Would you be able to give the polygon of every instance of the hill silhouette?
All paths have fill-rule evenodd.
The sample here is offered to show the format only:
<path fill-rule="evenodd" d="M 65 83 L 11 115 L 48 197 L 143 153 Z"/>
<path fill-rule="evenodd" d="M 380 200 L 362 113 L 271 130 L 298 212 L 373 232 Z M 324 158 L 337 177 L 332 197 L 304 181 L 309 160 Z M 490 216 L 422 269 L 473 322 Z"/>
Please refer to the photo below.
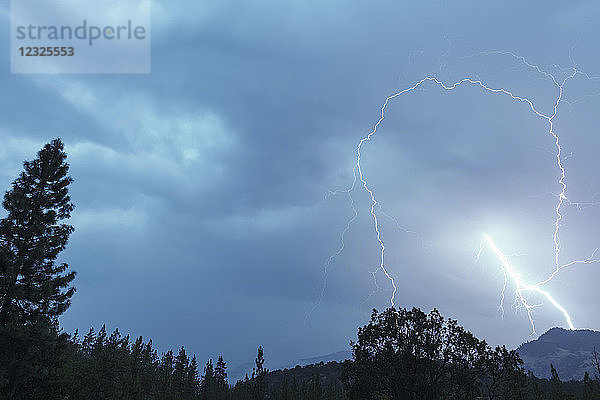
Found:
<path fill-rule="evenodd" d="M 538 378 L 550 378 L 550 364 L 553 364 L 562 380 L 581 380 L 587 371 L 592 377 L 597 372 L 594 365 L 593 353 L 594 349 L 600 350 L 600 332 L 591 330 L 568 330 L 561 328 L 552 328 L 535 340 L 523 344 L 516 349 L 524 362 L 525 369 L 533 372 Z"/>

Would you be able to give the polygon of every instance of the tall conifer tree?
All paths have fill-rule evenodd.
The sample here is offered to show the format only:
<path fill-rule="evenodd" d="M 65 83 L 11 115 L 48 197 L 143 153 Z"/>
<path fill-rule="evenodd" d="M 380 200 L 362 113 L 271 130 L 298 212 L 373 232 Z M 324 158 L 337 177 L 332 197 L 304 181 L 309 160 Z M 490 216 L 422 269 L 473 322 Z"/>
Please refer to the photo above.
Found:
<path fill-rule="evenodd" d="M 71 297 L 75 291 L 74 287 L 69 286 L 75 276 L 75 272 L 67 272 L 68 264 L 55 264 L 59 254 L 66 246 L 73 227 L 62 222 L 70 217 L 73 206 L 68 191 L 72 179 L 68 175 L 69 166 L 66 161 L 63 143 L 58 138 L 42 148 L 35 160 L 24 162 L 24 170 L 12 184 L 12 188 L 4 196 L 3 206 L 9 213 L 0 223 L 0 326 L 6 326 L 9 322 L 22 323 L 30 323 L 39 318 L 55 319 L 69 307 Z"/>
<path fill-rule="evenodd" d="M 67 264 L 56 264 L 57 257 L 65 247 L 73 227 L 62 222 L 70 217 L 73 207 L 68 191 L 72 180 L 68 175 L 69 166 L 66 161 L 63 143 L 57 138 L 39 151 L 36 159 L 24 162 L 24 169 L 5 196 L 2 204 L 8 215 L 0 221 L 0 394 L 12 399 L 29 398 L 61 398 L 58 381 L 65 353 L 66 337 L 59 334 L 57 317 L 67 309 L 75 289 L 70 285 L 75 276 L 75 272 L 69 272 Z"/>

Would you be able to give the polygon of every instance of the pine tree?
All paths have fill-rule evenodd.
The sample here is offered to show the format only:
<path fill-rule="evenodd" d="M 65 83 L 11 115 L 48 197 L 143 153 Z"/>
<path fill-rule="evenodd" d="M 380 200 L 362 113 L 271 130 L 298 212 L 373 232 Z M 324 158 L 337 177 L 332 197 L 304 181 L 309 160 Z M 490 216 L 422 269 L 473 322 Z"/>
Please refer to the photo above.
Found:
<path fill-rule="evenodd" d="M 559 377 L 557 372 L 553 364 L 550 364 L 551 371 L 550 386 L 550 400 L 559 400 L 563 398 L 564 393 L 562 387 L 562 382 Z"/>
<path fill-rule="evenodd" d="M 212 359 L 209 359 L 206 364 L 204 370 L 204 374 L 202 375 L 201 390 L 202 398 L 205 400 L 215 400 L 216 398 L 217 387 L 215 373 L 212 361 Z"/>
<path fill-rule="evenodd" d="M 191 361 L 188 366 L 186 373 L 186 392 L 189 398 L 195 398 L 199 393 L 198 366 L 196 356 L 194 355 Z"/>
<path fill-rule="evenodd" d="M 62 141 L 57 139 L 44 146 L 35 160 L 25 162 L 23 171 L 6 194 L 2 203 L 8 215 L 0 221 L 0 396 L 5 395 L 11 398 L 38 396 L 49 399 L 62 396 L 58 392 L 60 376 L 68 343 L 68 336 L 59 332 L 58 317 L 68 308 L 75 289 L 70 285 L 76 273 L 67 271 L 68 265 L 55 263 L 59 254 L 65 247 L 74 228 L 61 222 L 70 217 L 73 206 L 67 190 L 72 180 L 67 174 L 69 169 Z"/>
<path fill-rule="evenodd" d="M 180 349 L 178 354 L 175 358 L 173 376 L 175 393 L 178 398 L 186 398 L 186 393 L 187 374 L 189 367 L 189 359 L 185 351 L 183 345 Z"/>
<path fill-rule="evenodd" d="M 129 373 L 126 377 L 127 387 L 128 389 L 126 398 L 131 399 L 136 399 L 141 398 L 141 394 L 143 391 L 142 382 L 142 378 L 144 363 L 143 355 L 144 347 L 143 339 L 141 336 L 132 344 L 130 357 L 127 357 Z"/>
<path fill-rule="evenodd" d="M 264 352 L 262 346 L 259 346 L 257 352 L 257 357 L 255 361 L 256 366 L 253 370 L 252 378 L 253 382 L 253 398 L 256 400 L 262 400 L 266 398 L 268 387 L 267 389 L 266 375 L 268 374 L 268 370 L 264 368 Z"/>
<path fill-rule="evenodd" d="M 144 346 L 141 356 L 141 386 L 146 394 L 151 398 L 155 398 L 160 389 L 159 370 L 159 361 L 157 351 L 153 347 L 152 340 L 149 340 Z"/>
<path fill-rule="evenodd" d="M 222 356 L 219 356 L 217 363 L 215 367 L 215 376 L 217 396 L 217 400 L 223 400 L 227 399 L 229 386 L 227 379 L 226 364 Z"/>
<path fill-rule="evenodd" d="M 582 400 L 600 400 L 600 388 L 597 381 L 591 378 L 588 372 L 585 372 L 583 380 L 583 395 Z"/>
<path fill-rule="evenodd" d="M 594 348 L 593 353 L 593 362 L 595 369 L 595 376 L 596 380 L 600 380 L 600 356 L 596 349 L 597 348 Z"/>
<path fill-rule="evenodd" d="M 36 160 L 24 162 L 24 171 L 12 184 L 12 189 L 5 194 L 3 206 L 8 212 L 8 216 L 0 221 L 0 245 L 2 252 L 0 271 L 0 326 L 4 326 L 11 321 L 30 322 L 41 317 L 56 318 L 70 306 L 70 299 L 76 290 L 69 286 L 75 276 L 75 272 L 67 272 L 68 264 L 54 265 L 59 253 L 64 249 L 73 230 L 72 226 L 60 223 L 69 217 L 74 207 L 68 193 L 68 187 L 73 180 L 67 176 L 69 168 L 64 150 L 63 143 L 58 139 L 46 145 L 38 154 Z"/>
<path fill-rule="evenodd" d="M 173 373 L 174 359 L 173 354 L 171 350 L 170 350 L 162 355 L 159 367 L 159 375 L 161 391 L 168 393 L 173 393 Z M 172 396 L 167 397 L 172 399 Z"/>

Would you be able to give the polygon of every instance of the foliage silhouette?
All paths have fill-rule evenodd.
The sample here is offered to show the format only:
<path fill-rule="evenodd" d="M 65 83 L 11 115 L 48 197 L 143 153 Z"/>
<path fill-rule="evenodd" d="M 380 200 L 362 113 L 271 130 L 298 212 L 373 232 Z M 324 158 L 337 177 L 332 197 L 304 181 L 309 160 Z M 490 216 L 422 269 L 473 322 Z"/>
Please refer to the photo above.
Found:
<path fill-rule="evenodd" d="M 352 343 L 354 360 L 345 363 L 343 377 L 350 399 L 472 399 L 477 397 L 498 398 L 519 398 L 526 384 L 522 363 L 516 352 L 507 350 L 503 347 L 492 348 L 461 327 L 453 320 L 445 320 L 436 309 L 427 314 L 416 308 L 412 310 L 389 308 L 381 313 L 374 310 L 369 324 L 359 329 L 357 343 Z"/>

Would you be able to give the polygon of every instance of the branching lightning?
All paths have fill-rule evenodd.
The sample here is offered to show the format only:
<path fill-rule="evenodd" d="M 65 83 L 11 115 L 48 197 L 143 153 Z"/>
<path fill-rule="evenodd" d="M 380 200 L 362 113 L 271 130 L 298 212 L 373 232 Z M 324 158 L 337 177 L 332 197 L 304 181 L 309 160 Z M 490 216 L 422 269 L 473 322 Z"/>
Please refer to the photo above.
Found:
<path fill-rule="evenodd" d="M 340 238 L 340 245 L 336 252 L 330 255 L 323 268 L 323 277 L 319 300 L 317 303 L 315 303 L 305 318 L 305 324 L 315 310 L 321 305 L 326 289 L 329 269 L 334 260 L 342 253 L 345 247 L 345 237 L 351 226 L 358 216 L 358 210 L 350 193 L 354 190 L 354 183 L 353 186 L 347 190 L 341 191 L 347 195 L 354 215 L 348 220 Z M 328 194 L 331 195 L 336 195 L 339 191 L 333 191 Z M 354 176 L 356 173 L 356 169 L 354 169 Z"/>
<path fill-rule="evenodd" d="M 505 282 L 502 293 L 502 299 L 504 299 L 504 292 L 506 288 L 506 282 L 510 276 L 516 287 L 516 300 L 520 306 L 524 308 L 530 321 L 533 334 L 535 331 L 535 325 L 532 311 L 537 305 L 530 305 L 524 294 L 526 291 L 536 292 L 544 297 L 557 309 L 562 313 L 565 318 L 566 322 L 570 329 L 575 329 L 570 316 L 566 310 L 546 291 L 540 288 L 539 285 L 532 285 L 524 281 L 521 276 L 515 269 L 495 243 L 488 235 L 484 234 L 484 239 L 487 245 L 499 259 L 501 263 L 505 277 Z"/>
<path fill-rule="evenodd" d="M 388 105 L 396 98 L 414 91 L 426 84 L 432 84 L 446 91 L 451 91 L 460 86 L 471 85 L 488 93 L 505 96 L 512 100 L 523 104 L 538 117 L 544 120 L 548 127 L 546 132 L 552 139 L 555 150 L 553 154 L 558 172 L 558 182 L 559 191 L 555 208 L 552 237 L 554 246 L 554 266 L 550 275 L 546 279 L 534 284 L 527 283 L 508 260 L 508 256 L 503 253 L 489 236 L 485 235 L 477 259 L 483 248 L 484 243 L 500 260 L 505 279 L 500 300 L 499 311 L 503 312 L 505 293 L 509 280 L 515 285 L 515 300 L 517 307 L 525 310 L 532 328 L 532 334 L 535 333 L 533 310 L 542 304 L 531 304 L 527 297 L 528 293 L 536 294 L 544 298 L 562 313 L 569 328 L 574 330 L 574 325 L 570 316 L 564 307 L 557 302 L 549 292 L 541 288 L 549 282 L 563 269 L 578 264 L 600 263 L 600 259 L 595 258 L 598 249 L 594 250 L 590 257 L 561 264 L 560 258 L 561 254 L 560 228 L 563 217 L 562 210 L 565 204 L 578 206 L 596 203 L 572 203 L 567 197 L 567 182 L 562 149 L 559 136 L 555 130 L 555 122 L 561 102 L 566 102 L 563 98 L 564 88 L 567 82 L 579 74 L 588 79 L 597 79 L 580 70 L 576 67 L 563 68 L 556 66 L 565 77 L 561 80 L 538 66 L 528 62 L 525 58 L 510 52 L 493 51 L 479 54 L 508 56 L 512 57 L 552 82 L 557 91 L 551 112 L 546 113 L 536 108 L 533 101 L 508 89 L 491 87 L 479 79 L 467 77 L 448 84 L 434 76 L 427 76 L 410 86 L 387 97 L 380 109 L 380 115 L 370 132 L 359 141 L 356 150 L 356 159 L 353 169 L 353 181 L 348 189 L 331 192 L 331 194 L 344 193 L 349 197 L 354 214 L 348 221 L 341 235 L 341 244 L 337 251 L 329 257 L 324 267 L 324 279 L 320 299 L 310 311 L 309 315 L 321 304 L 325 290 L 328 271 L 332 263 L 345 250 L 344 238 L 358 214 L 352 195 L 355 189 L 361 186 L 370 198 L 370 213 L 377 242 L 379 246 L 379 257 L 377 270 L 371 272 L 377 290 L 368 297 L 384 289 L 377 283 L 376 273 L 382 272 L 389 282 L 391 288 L 390 305 L 394 306 L 398 288 L 395 280 L 386 265 L 386 248 L 379 219 L 379 214 L 392 219 L 404 232 L 416 233 L 401 226 L 395 218 L 383 212 L 372 187 L 368 184 L 361 162 L 363 146 L 373 138 L 385 118 Z M 424 245 L 423 239 L 419 236 Z"/>

